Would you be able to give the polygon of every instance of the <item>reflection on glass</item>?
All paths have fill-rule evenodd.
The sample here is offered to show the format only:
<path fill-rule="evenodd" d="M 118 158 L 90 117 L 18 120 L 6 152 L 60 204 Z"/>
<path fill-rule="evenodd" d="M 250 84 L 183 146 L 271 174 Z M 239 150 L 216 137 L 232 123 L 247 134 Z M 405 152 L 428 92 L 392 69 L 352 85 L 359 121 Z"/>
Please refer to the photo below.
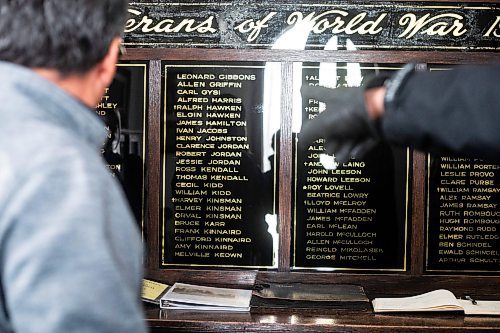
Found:
<path fill-rule="evenodd" d="M 298 150 L 296 143 L 294 149 L 294 223 L 292 265 L 294 269 L 314 269 L 320 271 L 341 270 L 390 271 L 402 271 L 406 269 L 409 153 L 406 149 L 396 149 L 381 143 L 361 160 L 352 160 L 341 165 L 336 162 L 334 156 L 329 156 L 324 153 L 325 139 L 319 139 L 304 150 Z M 382 70 L 396 70 L 397 66 L 384 67 L 371 65 L 365 66 L 353 63 L 304 64 L 301 76 L 294 79 L 308 85 L 323 85 L 333 88 L 341 86 L 356 87 L 360 85 L 364 76 L 370 75 Z M 300 108 L 295 110 L 294 115 L 305 121 L 311 119 L 324 110 L 318 100 L 303 100 Z M 328 42 L 327 47 L 333 49 L 339 47 L 335 37 Z M 356 47 L 348 40 L 345 45 L 353 51 Z"/>
<path fill-rule="evenodd" d="M 263 104 L 264 96 L 265 66 L 261 64 L 223 64 L 212 63 L 192 64 L 168 63 L 164 62 L 164 91 L 163 204 L 161 237 L 162 241 L 162 266 L 269 268 L 277 267 L 277 213 L 275 204 L 277 145 L 279 138 L 279 109 L 275 110 Z"/>
<path fill-rule="evenodd" d="M 145 144 L 145 123 L 147 94 L 146 90 L 147 84 L 147 75 L 146 64 L 135 63 L 117 64 L 117 73 L 110 87 L 106 89 L 105 93 L 101 100 L 96 106 L 96 112 L 105 123 L 105 127 L 108 133 L 107 140 L 102 149 L 102 153 L 108 168 L 121 183 L 136 219 L 139 223 L 143 224 L 144 197 L 143 182 L 145 172 L 144 168 Z"/>
<path fill-rule="evenodd" d="M 269 138 L 280 129 L 280 118 L 281 104 L 283 84 L 282 80 L 283 74 L 281 68 L 281 63 L 272 62 L 268 62 L 265 67 L 264 96 L 263 109 L 265 114 L 264 123 L 264 134 L 265 142 L 270 142 Z M 298 50 L 304 50 L 311 30 L 315 23 L 305 20 L 299 22 L 279 36 L 273 44 L 271 49 Z M 293 63 L 293 69 L 294 77 L 301 74 L 301 63 Z M 300 96 L 293 95 L 293 105 L 300 105 L 301 101 Z M 301 82 L 293 80 L 294 90 L 300 89 Z M 295 128 L 300 129 L 301 123 L 291 125 Z M 264 156 L 271 156 L 265 151 Z M 267 160 L 264 163 L 267 169 Z"/>

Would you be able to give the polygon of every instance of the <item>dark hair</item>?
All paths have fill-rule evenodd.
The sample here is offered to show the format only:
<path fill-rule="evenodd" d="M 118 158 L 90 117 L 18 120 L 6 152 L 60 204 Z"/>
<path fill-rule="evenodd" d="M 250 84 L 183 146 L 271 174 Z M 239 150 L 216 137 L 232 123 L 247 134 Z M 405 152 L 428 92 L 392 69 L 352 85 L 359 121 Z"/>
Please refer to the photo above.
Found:
<path fill-rule="evenodd" d="M 122 34 L 126 20 L 128 1 L 124 0 L 0 0 L 0 60 L 6 61 L 32 68 L 42 68 L 57 69 L 61 74 L 84 73 L 105 57 L 112 39 Z"/>

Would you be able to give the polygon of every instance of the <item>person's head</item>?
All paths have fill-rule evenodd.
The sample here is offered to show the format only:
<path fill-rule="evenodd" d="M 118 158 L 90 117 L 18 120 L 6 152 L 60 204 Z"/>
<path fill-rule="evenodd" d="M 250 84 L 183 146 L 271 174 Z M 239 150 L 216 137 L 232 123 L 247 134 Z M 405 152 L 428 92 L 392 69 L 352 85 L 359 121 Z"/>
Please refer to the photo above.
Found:
<path fill-rule="evenodd" d="M 92 80 L 97 80 L 96 85 L 104 85 L 99 88 L 101 93 L 110 82 L 114 74 L 114 65 L 116 61 L 120 39 L 126 21 L 128 0 L 0 0 L 0 60 L 18 64 L 35 70 L 44 76 L 53 79 L 53 74 L 57 73 L 60 79 L 84 77 L 102 65 L 112 66 L 108 69 L 100 68 L 100 72 L 96 72 Z M 95 102 L 88 100 L 80 98 L 88 104 Z"/>

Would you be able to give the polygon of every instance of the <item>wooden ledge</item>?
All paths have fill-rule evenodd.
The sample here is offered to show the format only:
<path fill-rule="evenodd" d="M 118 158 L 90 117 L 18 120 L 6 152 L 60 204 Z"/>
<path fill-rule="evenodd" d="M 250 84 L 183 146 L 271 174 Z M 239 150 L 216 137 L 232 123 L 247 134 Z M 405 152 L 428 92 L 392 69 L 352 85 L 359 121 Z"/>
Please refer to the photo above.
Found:
<path fill-rule="evenodd" d="M 364 312 L 329 310 L 259 310 L 248 313 L 232 313 L 200 312 L 161 310 L 157 307 L 146 305 L 146 317 L 151 333 L 172 332 L 284 332 L 381 332 L 465 332 L 498 332 L 500 325 L 500 317 L 481 317 L 465 316 L 457 314 L 377 314 Z"/>

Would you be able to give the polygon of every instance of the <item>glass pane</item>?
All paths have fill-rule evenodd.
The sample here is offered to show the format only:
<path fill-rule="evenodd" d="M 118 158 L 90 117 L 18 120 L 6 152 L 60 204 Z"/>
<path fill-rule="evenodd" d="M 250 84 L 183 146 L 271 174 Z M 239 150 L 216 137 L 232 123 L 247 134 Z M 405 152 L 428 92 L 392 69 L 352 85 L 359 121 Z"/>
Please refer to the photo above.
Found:
<path fill-rule="evenodd" d="M 143 231 L 145 199 L 144 187 L 145 163 L 145 142 L 147 107 L 147 65 L 143 63 L 122 63 L 117 65 L 117 72 L 115 78 L 96 107 L 96 112 L 105 123 L 105 127 L 108 132 L 107 141 L 101 150 L 109 169 L 122 185 L 136 219 Z"/>
<path fill-rule="evenodd" d="M 467 158 L 430 155 L 427 170 L 428 180 L 427 253 L 427 271 L 432 272 L 457 273 L 500 272 L 500 208 L 498 204 L 500 200 L 500 166 L 480 160 Z"/>
<path fill-rule="evenodd" d="M 305 150 L 299 149 L 296 141 L 294 148 L 295 152 L 294 165 L 295 170 L 293 224 L 292 267 L 296 269 L 337 270 L 402 271 L 406 270 L 407 247 L 410 158 L 408 149 L 394 148 L 382 143 L 373 148 L 362 160 L 352 159 L 340 166 L 333 156 L 325 154 L 325 139 L 318 139 Z M 360 85 L 363 77 L 374 75 L 382 71 L 395 71 L 399 66 L 386 66 L 337 63 L 325 63 L 323 64 L 304 64 L 300 80 L 305 85 L 320 85 L 330 87 L 356 87 Z M 315 117 L 324 109 L 324 105 L 313 99 L 303 99 L 295 108 L 295 118 L 305 122 Z"/>
<path fill-rule="evenodd" d="M 281 68 L 258 63 L 171 63 L 163 62 L 164 86 L 163 176 L 161 246 L 162 267 L 173 266 L 237 267 L 244 268 L 275 268 L 278 242 L 276 200 L 277 178 L 276 168 L 277 162 L 276 145 L 280 121 L 279 98 L 277 109 L 268 102 L 272 96 L 264 87 L 273 75 L 281 75 L 272 71 Z"/>

